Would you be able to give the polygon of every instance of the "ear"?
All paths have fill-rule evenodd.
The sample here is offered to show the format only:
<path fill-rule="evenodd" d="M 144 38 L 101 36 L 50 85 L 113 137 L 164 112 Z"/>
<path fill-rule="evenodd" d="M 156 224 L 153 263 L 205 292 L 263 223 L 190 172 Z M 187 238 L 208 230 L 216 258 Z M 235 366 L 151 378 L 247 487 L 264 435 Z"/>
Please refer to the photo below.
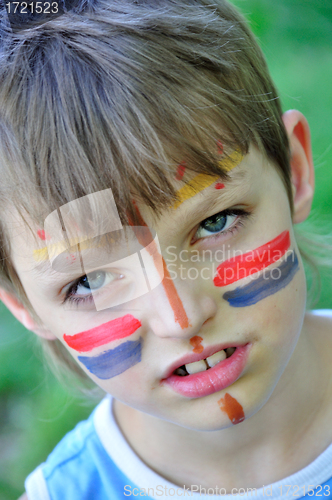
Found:
<path fill-rule="evenodd" d="M 291 167 L 292 177 L 294 209 L 293 221 L 295 224 L 304 221 L 308 216 L 310 212 L 313 199 L 314 189 L 314 169 L 311 146 L 310 131 L 308 123 L 306 119 L 302 113 L 296 110 L 290 110 L 283 114 L 282 118 L 289 138 L 291 151 L 291 157 L 290 161 Z"/>
<path fill-rule="evenodd" d="M 19 301 L 13 294 L 2 289 L 0 289 L 0 299 L 16 318 L 20 322 L 29 330 L 46 339 L 51 340 L 55 340 L 57 337 L 45 328 L 37 324 L 33 319 L 27 310 Z"/>

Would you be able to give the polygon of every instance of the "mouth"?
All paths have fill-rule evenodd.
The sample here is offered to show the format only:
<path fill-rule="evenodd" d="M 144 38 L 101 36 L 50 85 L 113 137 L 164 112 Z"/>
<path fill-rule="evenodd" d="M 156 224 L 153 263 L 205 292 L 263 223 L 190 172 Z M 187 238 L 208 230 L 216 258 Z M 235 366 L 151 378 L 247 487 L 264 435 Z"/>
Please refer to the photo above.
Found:
<path fill-rule="evenodd" d="M 208 370 L 212 368 L 220 362 L 232 356 L 236 349 L 236 347 L 230 347 L 219 351 L 208 357 L 198 361 L 182 365 L 174 371 L 174 375 L 182 376 L 186 376 L 202 372 Z"/>
<path fill-rule="evenodd" d="M 243 343 L 232 343 L 217 344 L 212 346 L 208 346 L 200 353 L 191 352 L 185 355 L 170 365 L 164 373 L 162 380 L 163 381 L 172 376 L 182 376 L 182 377 L 205 371 L 210 369 L 220 362 L 232 356 L 237 348 L 246 345 Z"/>
<path fill-rule="evenodd" d="M 252 344 L 247 342 L 247 344 L 228 346 L 218 346 L 206 348 L 203 353 L 197 354 L 192 353 L 186 356 L 169 368 L 165 377 L 161 380 L 161 384 L 166 386 L 182 396 L 190 398 L 197 398 L 209 395 L 222 390 L 230 386 L 241 376 L 246 364 Z"/>

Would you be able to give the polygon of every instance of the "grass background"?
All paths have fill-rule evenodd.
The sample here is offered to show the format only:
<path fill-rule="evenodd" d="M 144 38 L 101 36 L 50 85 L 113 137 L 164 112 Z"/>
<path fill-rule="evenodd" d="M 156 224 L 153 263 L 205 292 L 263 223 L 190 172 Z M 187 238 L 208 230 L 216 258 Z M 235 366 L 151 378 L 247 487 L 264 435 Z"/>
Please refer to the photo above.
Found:
<path fill-rule="evenodd" d="M 232 0 L 247 17 L 268 61 L 271 73 L 281 96 L 284 110 L 296 107 L 306 115 L 312 130 L 313 151 L 316 169 L 316 192 L 313 205 L 317 220 L 324 219 L 328 231 L 332 234 L 332 177 L 330 171 L 332 164 L 332 6 L 326 0 Z M 74 427 L 75 423 L 89 415 L 95 403 L 75 398 L 45 369 L 32 334 L 26 331 L 0 303 L 0 500 L 15 500 L 24 490 L 24 477 L 43 461 L 65 433 Z M 325 277 L 321 298 L 316 308 L 332 308 L 330 280 Z"/>

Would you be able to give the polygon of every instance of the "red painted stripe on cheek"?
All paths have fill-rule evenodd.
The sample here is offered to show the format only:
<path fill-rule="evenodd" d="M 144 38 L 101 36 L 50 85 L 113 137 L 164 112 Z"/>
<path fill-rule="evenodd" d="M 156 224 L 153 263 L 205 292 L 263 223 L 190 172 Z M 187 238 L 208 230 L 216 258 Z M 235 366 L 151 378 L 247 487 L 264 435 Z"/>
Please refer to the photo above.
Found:
<path fill-rule="evenodd" d="M 137 329 L 141 327 L 141 322 L 129 314 L 126 315 L 86 331 L 73 335 L 68 335 L 64 334 L 63 337 L 68 346 L 79 352 L 88 352 L 95 348 L 113 341 L 124 338 L 133 334 Z"/>
<path fill-rule="evenodd" d="M 193 352 L 196 353 L 201 353 L 204 349 L 204 348 L 201 344 L 201 343 L 203 340 L 203 338 L 199 336 L 193 336 L 189 341 L 190 343 L 193 347 Z"/>
<path fill-rule="evenodd" d="M 290 237 L 289 232 L 287 229 L 274 239 L 252 251 L 242 255 L 229 259 L 218 266 L 216 275 L 213 281 L 215 286 L 221 287 L 226 286 L 253 274 L 254 274 L 280 259 L 290 247 Z"/>
<path fill-rule="evenodd" d="M 237 424 L 241 422 L 245 419 L 245 416 L 242 405 L 234 398 L 230 394 L 226 393 L 224 398 L 221 398 L 218 402 L 221 410 L 225 412 L 231 421 L 233 425 Z"/>
<path fill-rule="evenodd" d="M 215 185 L 215 189 L 219 190 L 225 188 L 225 185 L 222 183 L 216 183 Z"/>

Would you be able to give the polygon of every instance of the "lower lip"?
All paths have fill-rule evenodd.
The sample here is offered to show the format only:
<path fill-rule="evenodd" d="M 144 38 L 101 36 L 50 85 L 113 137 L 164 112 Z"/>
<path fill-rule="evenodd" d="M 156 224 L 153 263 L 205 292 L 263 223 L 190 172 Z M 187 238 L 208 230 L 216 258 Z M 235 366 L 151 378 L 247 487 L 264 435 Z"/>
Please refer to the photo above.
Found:
<path fill-rule="evenodd" d="M 245 345 L 237 347 L 234 353 L 228 358 L 220 362 L 212 368 L 199 373 L 185 376 L 172 375 L 161 382 L 171 387 L 171 389 L 185 397 L 192 398 L 197 398 L 206 396 L 222 390 L 233 384 L 240 376 L 246 364 L 250 349 L 252 344 L 249 343 Z"/>

